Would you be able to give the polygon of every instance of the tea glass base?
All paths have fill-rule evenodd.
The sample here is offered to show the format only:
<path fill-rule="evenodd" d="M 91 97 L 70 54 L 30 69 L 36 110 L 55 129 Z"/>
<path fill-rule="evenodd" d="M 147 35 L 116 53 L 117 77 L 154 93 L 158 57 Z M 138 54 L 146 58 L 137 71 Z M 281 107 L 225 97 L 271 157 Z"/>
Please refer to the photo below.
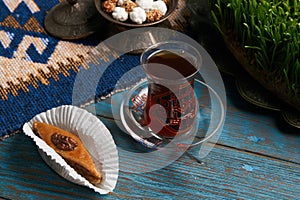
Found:
<path fill-rule="evenodd" d="M 148 91 L 148 82 L 146 81 L 141 82 L 127 91 L 121 103 L 119 113 L 123 130 L 137 141 L 148 148 L 155 149 L 170 147 L 181 147 L 186 149 L 192 146 L 198 145 L 208 140 L 220 130 L 223 124 L 225 116 L 224 106 L 217 92 L 205 83 L 199 80 L 195 79 L 194 86 L 194 90 L 196 95 L 198 110 L 194 126 L 186 133 L 178 135 L 173 138 L 165 138 L 160 136 L 155 132 L 152 131 L 149 127 L 141 125 L 142 116 L 146 103 Z"/>

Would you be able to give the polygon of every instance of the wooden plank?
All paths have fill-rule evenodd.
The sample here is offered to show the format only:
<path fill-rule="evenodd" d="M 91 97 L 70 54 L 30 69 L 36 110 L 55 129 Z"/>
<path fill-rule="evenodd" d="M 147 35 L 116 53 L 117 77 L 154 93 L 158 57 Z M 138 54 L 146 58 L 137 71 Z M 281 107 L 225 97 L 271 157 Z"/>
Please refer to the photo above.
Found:
<path fill-rule="evenodd" d="M 154 193 L 151 197 L 158 198 L 157 194 L 166 194 L 167 197 L 177 196 L 181 194 L 186 198 L 193 199 L 197 196 L 198 198 L 226 198 L 230 199 L 238 197 L 243 199 L 273 199 L 275 198 L 288 199 L 300 196 L 300 187 L 299 183 L 300 179 L 300 165 L 291 162 L 283 161 L 253 153 L 238 150 L 235 148 L 228 147 L 221 145 L 216 145 L 212 152 L 204 159 L 200 163 L 190 157 L 186 154 L 166 168 L 152 172 L 140 174 L 127 174 L 136 178 L 130 178 L 134 183 L 142 177 L 142 181 L 138 182 L 139 188 L 139 192 L 145 191 L 145 195 L 148 195 L 150 185 Z M 118 146 L 123 143 L 132 143 L 124 139 L 122 134 L 114 124 L 113 120 L 105 119 L 101 119 L 111 131 L 114 138 L 120 137 L 124 140 L 116 140 Z M 145 160 L 140 160 L 142 166 Z M 130 146 L 134 149 L 138 148 Z"/>
<path fill-rule="evenodd" d="M 227 95 L 227 115 L 223 132 L 219 142 L 220 144 L 266 155 L 297 163 L 300 163 L 300 129 L 294 128 L 287 124 L 286 124 L 281 115 L 280 112 L 267 110 L 252 105 L 241 98 L 236 89 L 234 80 L 230 77 L 224 77 Z"/>
<path fill-rule="evenodd" d="M 147 198 L 182 198 L 189 199 L 212 198 L 233 199 L 231 198 L 250 199 L 297 199 L 300 195 L 300 190 L 299 186 L 300 178 L 300 166 L 297 164 L 274 159 L 218 145 L 213 150 L 203 161 L 203 163 L 198 163 L 186 154 L 165 168 L 150 172 L 139 174 L 120 172 L 119 179 L 116 188 L 112 194 L 102 196 L 84 187 L 76 185 L 65 180 L 58 175 L 47 166 L 40 157 L 34 144 L 31 139 L 23 134 L 18 134 L 13 137 L 8 138 L 0 143 L 0 157 L 1 163 L 0 178 L 0 196 L 11 199 L 39 199 L 43 198 L 52 199 L 97 199 L 101 197 L 109 199 L 132 198 L 136 199 Z M 115 135 L 121 134 L 112 120 L 106 119 L 101 119 L 110 129 Z"/>
<path fill-rule="evenodd" d="M 218 144 L 252 152 L 256 152 L 268 156 L 297 163 L 300 163 L 300 129 L 292 128 L 283 123 L 283 121 L 279 112 L 265 110 L 251 105 L 241 98 L 238 93 L 231 77 L 224 77 L 227 95 L 227 112 L 223 131 L 221 136 L 219 139 Z M 98 116 L 119 120 L 119 117 L 113 116 L 111 104 L 117 108 L 124 97 L 124 93 L 121 93 L 114 95 L 113 99 L 109 98 L 104 101 L 88 106 L 84 108 L 90 111 L 93 109 Z"/>

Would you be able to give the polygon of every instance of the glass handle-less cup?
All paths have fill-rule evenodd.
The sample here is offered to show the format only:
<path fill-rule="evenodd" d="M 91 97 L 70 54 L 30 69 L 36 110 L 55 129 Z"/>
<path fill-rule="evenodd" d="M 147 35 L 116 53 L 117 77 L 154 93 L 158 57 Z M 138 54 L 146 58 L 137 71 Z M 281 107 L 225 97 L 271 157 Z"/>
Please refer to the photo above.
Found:
<path fill-rule="evenodd" d="M 194 77 L 198 72 L 202 63 L 202 59 L 200 53 L 192 46 L 186 43 L 178 41 L 168 41 L 155 44 L 146 49 L 141 56 L 141 63 L 147 76 L 148 84 L 148 91 L 145 109 L 142 116 L 141 125 L 147 128 L 152 132 L 163 138 L 173 138 L 178 135 L 188 134 L 189 132 L 195 124 L 196 117 L 198 110 L 197 100 L 196 99 L 194 89 Z"/>

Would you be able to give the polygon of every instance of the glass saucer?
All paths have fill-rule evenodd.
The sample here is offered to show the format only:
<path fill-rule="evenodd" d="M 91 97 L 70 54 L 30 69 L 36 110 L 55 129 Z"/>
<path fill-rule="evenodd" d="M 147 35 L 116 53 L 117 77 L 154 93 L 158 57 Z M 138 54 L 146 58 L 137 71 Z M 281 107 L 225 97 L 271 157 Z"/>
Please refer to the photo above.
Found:
<path fill-rule="evenodd" d="M 215 90 L 201 80 L 195 79 L 194 85 L 194 89 L 197 101 L 198 111 L 195 124 L 190 131 L 184 134 L 179 134 L 173 138 L 164 138 L 159 136 L 146 126 L 142 126 L 140 122 L 146 105 L 148 89 L 148 84 L 147 80 L 140 82 L 126 92 L 122 99 L 118 114 L 120 118 L 122 129 L 133 138 L 140 143 L 145 146 L 152 149 L 156 149 L 170 147 L 177 147 L 188 148 L 202 143 L 207 141 L 221 129 L 225 118 L 225 109 L 220 97 Z"/>

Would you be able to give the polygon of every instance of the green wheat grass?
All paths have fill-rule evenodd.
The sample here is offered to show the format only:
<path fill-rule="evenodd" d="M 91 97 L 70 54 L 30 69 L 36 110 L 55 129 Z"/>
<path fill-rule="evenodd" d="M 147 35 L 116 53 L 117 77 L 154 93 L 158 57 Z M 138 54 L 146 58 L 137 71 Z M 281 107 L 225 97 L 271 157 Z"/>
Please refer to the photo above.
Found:
<path fill-rule="evenodd" d="M 285 82 L 287 89 L 293 96 L 300 96 L 300 8 L 300 0 L 276 0 L 272 1 L 262 0 L 211 0 L 212 15 L 216 26 L 223 35 L 230 33 L 235 41 L 241 46 L 247 57 L 249 63 L 254 63 L 258 70 L 272 74 L 274 79 Z"/>

